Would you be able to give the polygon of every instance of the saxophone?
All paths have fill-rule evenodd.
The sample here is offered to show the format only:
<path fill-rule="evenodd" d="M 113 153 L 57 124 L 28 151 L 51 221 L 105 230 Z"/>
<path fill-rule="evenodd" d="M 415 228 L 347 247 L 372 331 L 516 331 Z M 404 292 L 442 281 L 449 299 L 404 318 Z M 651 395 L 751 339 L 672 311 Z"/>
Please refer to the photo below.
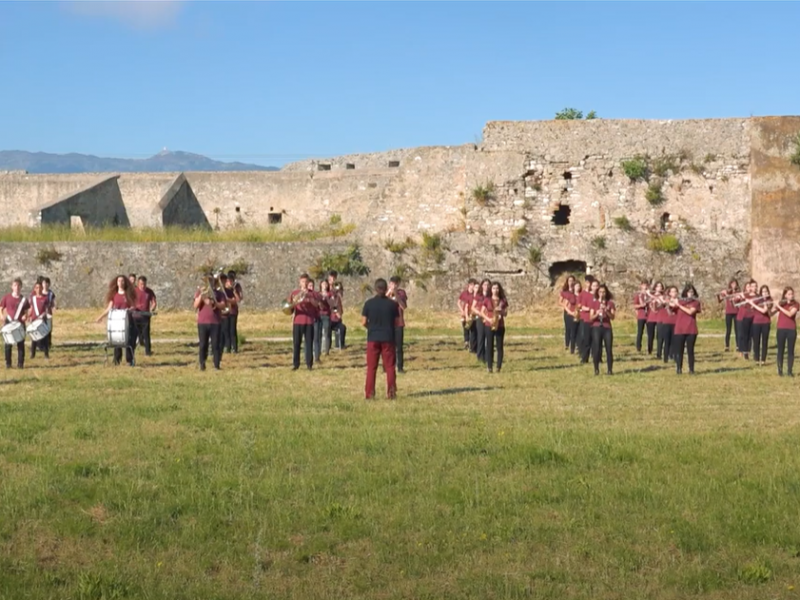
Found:
<path fill-rule="evenodd" d="M 491 331 L 497 331 L 500 321 L 499 300 L 492 299 L 493 311 L 492 316 Z"/>

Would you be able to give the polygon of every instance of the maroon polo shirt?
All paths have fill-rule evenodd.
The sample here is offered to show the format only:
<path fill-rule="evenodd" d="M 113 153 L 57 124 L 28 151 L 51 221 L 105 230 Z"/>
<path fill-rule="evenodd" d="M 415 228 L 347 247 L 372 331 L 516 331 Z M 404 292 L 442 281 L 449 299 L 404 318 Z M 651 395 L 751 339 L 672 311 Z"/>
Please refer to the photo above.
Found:
<path fill-rule="evenodd" d="M 684 307 L 689 308 L 693 307 L 697 310 L 694 315 L 690 315 L 679 309 L 676 318 L 674 333 L 676 335 L 698 335 L 698 330 L 696 317 L 701 311 L 701 303 L 697 300 L 691 300 L 683 304 Z"/>

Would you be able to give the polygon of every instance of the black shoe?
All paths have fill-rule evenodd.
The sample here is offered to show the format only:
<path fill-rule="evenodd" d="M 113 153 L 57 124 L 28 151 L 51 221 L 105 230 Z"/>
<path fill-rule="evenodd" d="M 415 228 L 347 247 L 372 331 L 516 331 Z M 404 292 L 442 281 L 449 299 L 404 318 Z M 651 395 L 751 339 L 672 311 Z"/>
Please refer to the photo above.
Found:
<path fill-rule="evenodd" d="M 492 367 L 488 367 L 488 373 L 493 373 L 493 369 Z"/>
<path fill-rule="evenodd" d="M 689 373 L 689 375 L 695 375 L 695 371 L 694 370 L 690 370 Z"/>
<path fill-rule="evenodd" d="M 682 369 L 678 368 L 676 371 L 677 376 L 682 374 Z"/>
<path fill-rule="evenodd" d="M 594 373 L 595 376 L 598 376 L 599 374 L 599 369 L 595 368 Z"/>
<path fill-rule="evenodd" d="M 292 371 L 296 371 L 300 368 L 297 366 L 293 366 L 292 369 Z"/>
<path fill-rule="evenodd" d="M 199 369 L 200 371 L 204 371 L 206 370 L 206 366 L 205 363 L 200 363 L 199 365 Z"/>
<path fill-rule="evenodd" d="M 151 352 L 147 352 L 146 351 L 145 356 L 149 357 L 153 355 L 153 353 Z"/>
<path fill-rule="evenodd" d="M 404 374 L 405 374 L 405 370 L 401 368 L 397 370 L 397 373 Z"/>
<path fill-rule="evenodd" d="M 782 370 L 778 370 L 778 375 L 781 377 L 783 377 L 783 373 Z"/>
<path fill-rule="evenodd" d="M 725 347 L 724 351 L 726 352 L 730 352 L 730 347 Z"/>
<path fill-rule="evenodd" d="M 10 369 L 11 367 L 11 363 L 6 363 L 6 369 Z"/>
<path fill-rule="evenodd" d="M 610 368 L 608 371 L 607 369 L 607 375 L 611 376 L 612 374 L 613 376 L 613 372 Z"/>
<path fill-rule="evenodd" d="M 217 365 L 215 365 L 214 368 L 214 370 L 219 371 L 221 370 L 221 367 Z"/>
<path fill-rule="evenodd" d="M 307 370 L 310 370 L 308 371 L 312 370 L 313 367 L 311 365 L 307 365 Z"/>

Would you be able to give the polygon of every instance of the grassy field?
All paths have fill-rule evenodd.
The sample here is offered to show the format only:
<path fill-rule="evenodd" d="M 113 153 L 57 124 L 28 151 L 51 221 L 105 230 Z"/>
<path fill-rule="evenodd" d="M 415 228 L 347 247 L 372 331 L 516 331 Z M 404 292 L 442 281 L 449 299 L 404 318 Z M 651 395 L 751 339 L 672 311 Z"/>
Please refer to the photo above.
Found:
<path fill-rule="evenodd" d="M 23 369 L 0 372 L 0 599 L 215 598 L 575 598 L 796 598 L 800 579 L 800 469 L 797 382 L 775 375 L 773 349 L 767 367 L 761 369 L 723 352 L 720 338 L 700 335 L 698 375 L 677 377 L 673 369 L 632 351 L 631 322 L 617 328 L 615 376 L 596 376 L 563 351 L 557 324 L 528 316 L 511 318 L 503 373 L 490 375 L 460 348 L 457 328 L 444 329 L 441 320 L 409 314 L 407 374 L 400 376 L 398 401 L 363 401 L 363 336 L 351 314 L 350 350 L 333 353 L 313 371 L 290 372 L 290 345 L 255 339 L 289 335 L 288 321 L 275 314 L 252 317 L 241 333 L 250 339 L 238 356 L 224 356 L 222 373 L 197 371 L 191 314 L 158 315 L 153 324 L 155 336 L 177 340 L 154 345 L 155 356 L 139 358 L 136 368 L 104 366 L 100 325 L 85 326 L 92 313 L 61 312 L 54 338 L 86 343 L 55 348 L 48 363 L 38 356 Z M 700 333 L 720 330 L 717 322 L 703 322 Z"/>

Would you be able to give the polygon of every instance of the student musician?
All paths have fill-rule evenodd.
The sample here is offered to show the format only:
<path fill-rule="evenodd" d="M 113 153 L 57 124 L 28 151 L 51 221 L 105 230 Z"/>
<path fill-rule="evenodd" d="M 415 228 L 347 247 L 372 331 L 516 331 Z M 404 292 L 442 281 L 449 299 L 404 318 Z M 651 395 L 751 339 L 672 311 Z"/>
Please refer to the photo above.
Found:
<path fill-rule="evenodd" d="M 492 282 L 489 296 L 485 297 L 480 309 L 482 321 L 484 326 L 486 341 L 486 348 L 485 352 L 487 369 L 489 373 L 493 373 L 493 361 L 496 350 L 496 369 L 498 373 L 501 371 L 504 355 L 505 319 L 508 309 L 508 304 L 504 290 L 499 282 Z"/>
<path fill-rule="evenodd" d="M 579 334 L 581 322 L 580 314 L 578 310 L 578 299 L 582 292 L 582 286 L 580 282 L 576 280 L 573 286 L 571 302 L 567 303 L 565 310 L 570 313 L 572 320 L 571 329 L 569 333 L 570 337 L 570 354 L 574 355 L 579 344 Z"/>
<path fill-rule="evenodd" d="M 638 292 L 634 298 L 633 307 L 636 313 L 637 321 L 637 331 L 635 341 L 635 345 L 637 352 L 641 353 L 642 349 L 642 344 L 647 322 L 649 282 L 642 279 L 640 283 L 640 287 Z"/>
<path fill-rule="evenodd" d="M 599 375 L 599 366 L 601 361 L 603 348 L 605 348 L 607 371 L 608 376 L 613 374 L 613 337 L 612 322 L 615 317 L 616 308 L 611 293 L 605 284 L 597 286 L 594 300 L 591 305 L 590 310 L 592 345 L 592 354 L 595 375 Z"/>
<path fill-rule="evenodd" d="M 479 362 L 486 363 L 486 329 L 481 314 L 481 307 L 483 306 L 485 299 L 491 297 L 491 283 L 489 279 L 485 279 L 480 282 L 477 292 L 475 292 L 471 309 L 471 313 L 477 317 L 475 321 L 476 333 L 476 355 Z"/>
<path fill-rule="evenodd" d="M 399 276 L 394 276 L 390 278 L 388 285 L 387 297 L 398 305 L 398 316 L 395 323 L 395 328 L 394 337 L 396 348 L 396 368 L 398 373 L 404 373 L 404 330 L 405 324 L 404 317 L 404 313 L 407 307 L 407 294 L 405 290 L 400 287 L 402 281 Z"/>
<path fill-rule="evenodd" d="M 478 285 L 476 279 L 470 278 L 465 289 L 461 292 L 457 303 L 461 319 L 464 339 L 464 348 L 474 354 L 477 350 L 476 329 L 474 325 L 474 318 L 471 312 L 471 307 L 474 299 L 475 289 Z"/>
<path fill-rule="evenodd" d="M 206 290 L 198 287 L 195 293 L 193 306 L 197 314 L 197 323 L 199 343 L 198 356 L 198 363 L 200 371 L 205 371 L 209 350 L 211 350 L 214 369 L 219 371 L 221 367 L 222 345 L 220 341 L 221 335 L 222 310 L 226 307 L 227 297 L 224 291 L 214 286 L 210 273 L 206 278 L 208 282 Z"/>
<path fill-rule="evenodd" d="M 129 273 L 128 276 L 128 280 L 131 286 L 135 287 L 137 282 L 137 277 L 135 273 Z"/>
<path fill-rule="evenodd" d="M 341 350 L 342 329 L 343 325 L 341 321 L 343 311 L 342 298 L 338 291 L 331 286 L 326 280 L 329 288 L 328 304 L 330 308 L 330 330 L 328 334 L 327 344 L 328 348 L 334 347 Z M 333 345 L 332 342 L 332 335 L 333 337 Z"/>
<path fill-rule="evenodd" d="M 676 371 L 678 375 L 682 374 L 684 351 L 687 353 L 689 373 L 694 375 L 695 359 L 695 346 L 698 334 L 697 321 L 697 316 L 701 311 L 701 307 L 696 290 L 693 285 L 687 283 L 679 299 L 670 299 L 670 308 L 675 311 L 677 316 L 671 345 L 676 362 Z"/>
<path fill-rule="evenodd" d="M 775 306 L 778 315 L 777 324 L 777 368 L 779 376 L 783 376 L 783 365 L 784 353 L 786 353 L 787 359 L 787 375 L 793 378 L 793 369 L 795 345 L 797 337 L 796 322 L 797 313 L 800 308 L 800 304 L 795 300 L 793 288 L 787 286 L 783 291 L 781 300 Z"/>
<path fill-rule="evenodd" d="M 755 299 L 756 295 L 757 283 L 753 280 L 745 284 L 743 299 L 737 303 L 737 316 L 736 318 L 739 323 L 739 348 L 740 356 L 749 361 L 749 355 L 752 343 L 752 325 L 755 314 L 751 300 Z"/>
<path fill-rule="evenodd" d="M 677 286 L 671 286 L 667 289 L 666 298 L 666 303 L 661 309 L 662 313 L 660 319 L 659 328 L 658 351 L 657 356 L 661 356 L 663 351 L 663 360 L 666 365 L 673 356 L 673 350 L 672 343 L 677 316 L 677 310 L 673 308 L 673 304 L 679 297 L 679 292 Z"/>
<path fill-rule="evenodd" d="M 563 310 L 564 329 L 565 351 L 569 351 L 571 343 L 570 337 L 574 320 L 573 313 L 568 310 L 568 306 L 576 302 L 573 294 L 573 290 L 576 278 L 570 274 L 565 282 L 559 296 L 559 305 Z"/>
<path fill-rule="evenodd" d="M 591 276 L 587 275 L 585 279 L 585 285 L 583 291 L 578 299 L 578 310 L 581 320 L 579 332 L 580 364 L 588 364 L 590 354 L 592 347 L 592 325 L 591 308 L 595 300 L 595 295 L 601 284 Z"/>
<path fill-rule="evenodd" d="M 125 351 L 126 361 L 129 366 L 134 366 L 134 355 L 137 335 L 134 322 L 130 311 L 135 308 L 137 296 L 135 285 L 130 283 L 130 279 L 120 275 L 110 281 L 105 298 L 106 308 L 97 319 L 98 324 L 106 317 L 112 309 L 128 311 L 127 315 L 128 325 L 128 337 Z M 122 356 L 122 348 L 115 347 L 113 365 L 120 365 Z"/>
<path fill-rule="evenodd" d="M 726 326 L 725 341 L 725 352 L 730 351 L 730 341 L 732 330 L 737 352 L 739 351 L 738 343 L 739 337 L 737 329 L 739 323 L 736 319 L 738 311 L 735 303 L 743 298 L 739 288 L 739 282 L 735 279 L 730 279 L 727 289 L 722 291 L 716 296 L 718 303 L 725 302 L 725 322 Z"/>
<path fill-rule="evenodd" d="M 320 288 L 319 292 L 320 300 L 320 342 L 321 346 L 320 350 L 321 354 L 329 355 L 331 338 L 331 303 L 330 305 L 331 294 L 330 285 L 326 279 L 322 279 L 320 283 Z"/>
<path fill-rule="evenodd" d="M 305 345 L 305 360 L 308 371 L 313 368 L 313 340 L 314 324 L 318 310 L 318 302 L 315 296 L 308 293 L 308 282 L 310 277 L 305 273 L 300 276 L 298 288 L 292 291 L 287 298 L 293 309 L 293 370 L 299 370 L 301 347 Z"/>
<path fill-rule="evenodd" d="M 336 338 L 336 349 L 346 349 L 346 336 L 347 328 L 343 320 L 343 298 L 344 292 L 343 285 L 338 280 L 338 272 L 332 269 L 328 274 L 328 281 L 333 292 L 339 296 L 338 308 L 339 310 L 335 328 Z"/>
<path fill-rule="evenodd" d="M 307 286 L 308 296 L 317 300 L 317 304 L 315 312 L 313 327 L 313 357 L 315 362 L 320 362 L 321 346 L 321 303 L 322 305 L 321 296 L 315 291 L 315 280 L 310 278 L 308 279 Z"/>
<path fill-rule="evenodd" d="M 13 279 L 11 287 L 11 293 L 5 295 L 0 301 L 0 313 L 3 317 L 3 321 L 4 325 L 14 322 L 18 322 L 25 326 L 26 318 L 26 312 L 29 302 L 22 294 L 22 282 L 20 278 Z M 25 343 L 23 336 L 23 340 L 16 344 L 17 350 L 17 368 L 21 369 L 24 368 L 25 354 Z M 12 362 L 12 351 L 13 345 L 4 343 L 5 359 L 6 368 L 11 368 Z"/>
<path fill-rule="evenodd" d="M 664 284 L 658 281 L 653 288 L 653 292 L 648 294 L 649 301 L 647 308 L 646 324 L 647 340 L 647 351 L 648 355 L 652 355 L 654 344 L 658 350 L 658 345 L 657 340 L 658 324 L 661 317 L 661 310 L 663 310 L 664 296 Z M 661 358 L 660 352 L 657 352 L 657 359 Z"/>
<path fill-rule="evenodd" d="M 45 276 L 42 280 L 42 287 L 43 293 L 48 299 L 48 314 L 50 318 L 50 331 L 42 342 L 46 344 L 48 351 L 52 348 L 52 340 L 53 320 L 52 318 L 56 308 L 56 296 L 51 287 L 51 282 L 49 278 Z"/>
<path fill-rule="evenodd" d="M 234 354 L 238 354 L 238 317 L 243 298 L 243 288 L 237 279 L 237 275 L 235 271 L 229 270 L 227 274 L 228 285 L 233 292 L 233 298 L 235 302 L 231 304 L 229 315 L 229 327 L 231 339 L 231 347 Z M 227 290 L 226 291 L 226 297 L 229 297 Z"/>
<path fill-rule="evenodd" d="M 43 291 L 43 280 L 41 277 L 34 285 L 33 291 L 29 300 L 30 307 L 27 321 L 31 323 L 39 319 L 50 320 L 50 314 L 48 308 L 49 298 Z M 32 341 L 30 354 L 31 360 L 35 357 L 37 348 L 43 351 L 45 358 L 49 358 L 49 354 L 48 337 L 46 336 L 38 341 Z"/>
<path fill-rule="evenodd" d="M 237 290 L 235 278 L 233 282 L 227 274 L 220 274 L 220 279 L 226 298 L 227 310 L 223 312 L 221 325 L 222 329 L 222 341 L 223 351 L 227 353 L 238 353 L 238 334 L 237 330 L 238 314 L 240 295 Z"/>
<path fill-rule="evenodd" d="M 138 276 L 136 292 L 137 296 L 133 318 L 135 323 L 138 340 L 138 344 L 143 346 L 147 357 L 152 355 L 151 346 L 150 330 L 151 324 L 151 315 L 141 313 L 153 313 L 157 308 L 157 301 L 155 293 L 147 285 L 147 280 L 146 276 Z"/>
<path fill-rule="evenodd" d="M 749 301 L 753 309 L 753 320 L 751 328 L 751 335 L 753 342 L 753 350 L 755 361 L 758 366 L 765 366 L 771 323 L 771 318 L 775 311 L 769 287 L 766 285 L 762 285 L 759 291 L 759 297 L 755 300 L 751 299 Z"/>

